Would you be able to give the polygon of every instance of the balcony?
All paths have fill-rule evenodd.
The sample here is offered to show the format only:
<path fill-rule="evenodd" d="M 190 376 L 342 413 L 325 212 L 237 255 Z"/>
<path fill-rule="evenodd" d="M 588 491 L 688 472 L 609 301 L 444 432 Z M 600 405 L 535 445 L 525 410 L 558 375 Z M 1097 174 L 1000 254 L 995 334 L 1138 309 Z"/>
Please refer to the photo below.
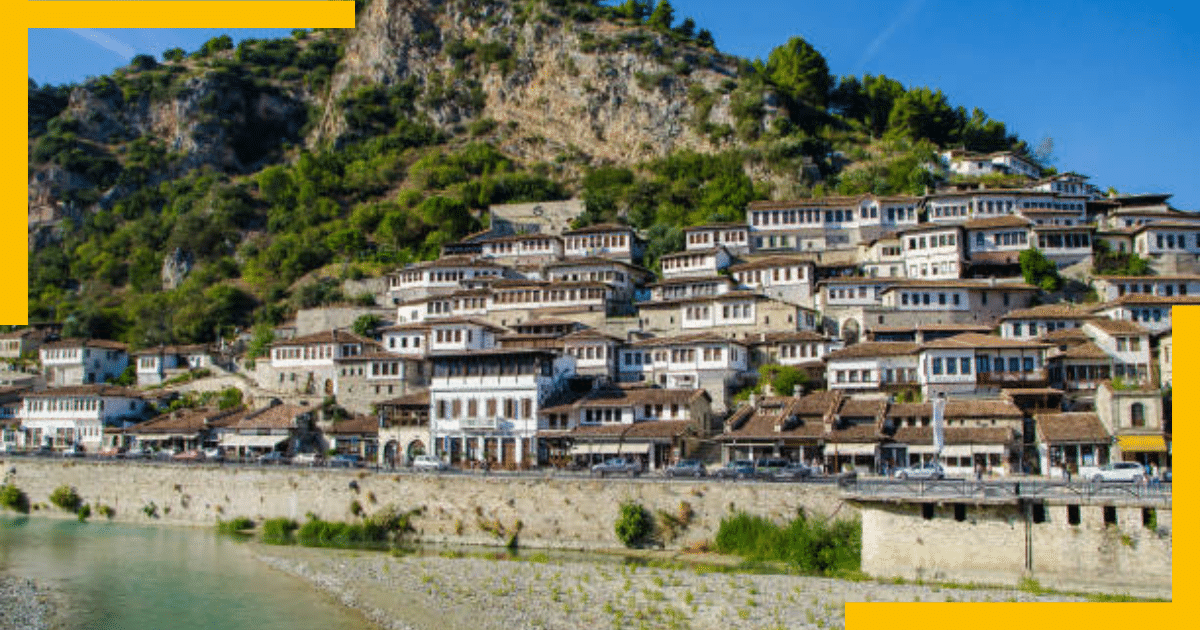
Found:
<path fill-rule="evenodd" d="M 1014 372 L 981 372 L 977 373 L 976 381 L 978 385 L 986 385 L 1008 387 L 1046 387 L 1048 383 L 1048 377 L 1045 368 L 1026 372 L 1022 371 Z"/>
<path fill-rule="evenodd" d="M 483 429 L 492 430 L 496 429 L 501 420 L 499 417 L 477 417 L 473 418 L 459 418 L 460 429 Z"/>

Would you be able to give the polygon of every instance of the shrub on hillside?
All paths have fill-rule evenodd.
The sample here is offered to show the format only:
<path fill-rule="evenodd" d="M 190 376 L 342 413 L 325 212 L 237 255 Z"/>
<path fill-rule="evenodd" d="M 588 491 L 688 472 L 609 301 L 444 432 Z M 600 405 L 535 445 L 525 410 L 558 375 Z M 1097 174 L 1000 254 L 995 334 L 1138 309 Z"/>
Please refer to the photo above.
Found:
<path fill-rule="evenodd" d="M 619 540 L 628 547 L 635 547 L 645 543 L 654 529 L 652 518 L 648 511 L 641 505 L 630 501 L 621 504 L 620 513 L 615 525 L 615 531 Z"/>

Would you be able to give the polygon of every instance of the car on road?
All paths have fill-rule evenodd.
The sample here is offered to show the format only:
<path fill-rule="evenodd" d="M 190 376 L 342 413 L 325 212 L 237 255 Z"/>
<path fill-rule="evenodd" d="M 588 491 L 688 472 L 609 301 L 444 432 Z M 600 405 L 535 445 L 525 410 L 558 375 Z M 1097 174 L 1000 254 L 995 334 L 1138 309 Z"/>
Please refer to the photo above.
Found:
<path fill-rule="evenodd" d="M 753 460 L 735 460 L 730 462 L 725 466 L 714 471 L 713 475 L 718 478 L 743 479 L 751 478 L 755 476 L 755 466 Z"/>
<path fill-rule="evenodd" d="M 664 474 L 668 477 L 693 477 L 695 478 L 707 476 L 707 472 L 704 463 L 697 460 L 689 459 L 681 460 L 666 468 Z"/>
<path fill-rule="evenodd" d="M 904 480 L 909 479 L 925 479 L 940 480 L 945 478 L 944 468 L 937 462 L 930 462 L 923 465 L 903 468 L 896 470 L 893 476 L 898 479 Z"/>
<path fill-rule="evenodd" d="M 1079 474 L 1082 479 L 1096 483 L 1105 482 L 1132 482 L 1137 483 L 1145 480 L 1145 468 L 1137 462 L 1114 462 L 1101 466 L 1087 466 L 1079 468 Z"/>
<path fill-rule="evenodd" d="M 799 462 L 790 462 L 783 468 L 773 473 L 773 479 L 781 481 L 796 481 L 810 478 L 814 476 L 813 470 L 808 466 Z"/>
<path fill-rule="evenodd" d="M 769 479 L 773 478 L 775 473 L 785 468 L 790 463 L 789 460 L 782 458 L 761 458 L 755 462 L 755 475 L 764 479 Z"/>
<path fill-rule="evenodd" d="M 202 462 L 205 458 L 204 452 L 200 450 L 186 450 L 176 454 L 171 458 L 175 461 L 186 462 Z"/>
<path fill-rule="evenodd" d="M 320 453 L 306 452 L 304 453 L 299 453 L 292 458 L 292 464 L 306 466 L 317 466 L 322 464 L 324 460 Z"/>
<path fill-rule="evenodd" d="M 83 446 L 79 444 L 72 444 L 62 452 L 62 457 L 69 457 L 80 458 L 85 457 L 85 450 Z"/>
<path fill-rule="evenodd" d="M 449 468 L 447 463 L 433 455 L 426 454 L 415 457 L 411 465 L 414 470 L 423 471 L 443 471 Z"/>
<path fill-rule="evenodd" d="M 223 449 L 214 447 L 215 448 L 208 448 L 203 450 L 204 458 L 209 461 L 215 461 L 217 462 L 224 461 L 224 453 Z"/>
<path fill-rule="evenodd" d="M 640 474 L 642 470 L 641 463 L 636 459 L 621 457 L 615 457 L 598 464 L 592 466 L 591 470 L 591 474 L 603 477 L 609 474 L 627 474 L 631 476 L 636 476 Z"/>
<path fill-rule="evenodd" d="M 328 464 L 331 467 L 360 468 L 366 466 L 362 456 L 357 454 L 341 453 L 330 458 Z"/>
<path fill-rule="evenodd" d="M 283 451 L 272 451 L 257 457 L 257 462 L 262 465 L 268 465 L 272 464 L 281 465 L 289 463 L 290 459 Z"/>

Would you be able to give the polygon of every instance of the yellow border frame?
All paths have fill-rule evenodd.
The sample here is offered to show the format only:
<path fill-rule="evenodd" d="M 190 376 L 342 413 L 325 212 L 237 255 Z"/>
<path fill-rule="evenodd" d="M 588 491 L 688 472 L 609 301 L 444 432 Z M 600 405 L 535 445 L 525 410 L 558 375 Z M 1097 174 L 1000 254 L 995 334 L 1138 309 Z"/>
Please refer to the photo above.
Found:
<path fill-rule="evenodd" d="M 13 86 L 12 95 L 26 89 L 28 76 L 28 28 L 354 28 L 354 10 L 351 2 L 225 0 L 221 1 L 155 1 L 133 2 L 89 1 L 30 1 L 8 4 L 17 14 L 16 25 L 4 28 L 8 35 L 0 38 L 0 49 L 9 63 L 3 65 L 0 84 Z M 922 628 L 1011 629 L 1027 625 L 1102 628 L 1173 627 L 1172 620 L 1184 618 L 1184 610 L 1195 597 L 1191 588 L 1190 537 L 1189 499 L 1172 512 L 1174 531 L 1182 547 L 1172 560 L 1173 576 L 1178 576 L 1171 603 L 1116 606 L 1096 603 L 1023 605 L 1007 603 L 963 603 L 934 605 L 918 603 L 850 603 L 846 605 L 847 628 L 858 629 L 918 624 Z M 9 271 L 0 275 L 0 288 L 11 298 L 0 303 L 0 322 L 23 323 L 27 321 L 27 232 L 20 229 L 17 207 L 28 209 L 28 198 L 17 203 L 18 191 L 28 191 L 27 170 L 27 155 L 17 156 L 15 147 L 27 143 L 28 103 L 10 99 L 0 132 L 3 146 L 9 146 L 4 173 L 13 204 L 5 216 L 13 229 L 0 231 L 0 242 L 8 253 Z M 1181 337 L 1175 342 L 1175 357 L 1200 357 L 1200 307 L 1177 307 L 1174 311 L 1174 327 Z M 1190 444 L 1191 429 L 1186 418 L 1200 414 L 1196 393 L 1185 387 L 1176 401 L 1174 415 L 1186 420 L 1174 428 L 1174 441 Z M 1200 382 L 1200 361 L 1192 365 L 1186 359 L 1175 363 L 1174 377 L 1182 383 Z M 1192 478 L 1190 460 L 1174 456 L 1174 470 L 1184 480 Z M 1173 560 L 1180 557 L 1186 560 L 1181 565 Z M 1186 486 L 1181 496 L 1191 495 Z"/>

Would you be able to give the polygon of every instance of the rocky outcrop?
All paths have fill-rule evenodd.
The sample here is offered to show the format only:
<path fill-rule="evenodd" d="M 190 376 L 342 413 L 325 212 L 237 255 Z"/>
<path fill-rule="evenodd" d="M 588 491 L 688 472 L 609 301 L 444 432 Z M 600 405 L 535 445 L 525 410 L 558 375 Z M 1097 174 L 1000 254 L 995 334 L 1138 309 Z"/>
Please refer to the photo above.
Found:
<path fill-rule="evenodd" d="M 178 247 L 164 258 L 161 273 L 163 291 L 171 290 L 181 285 L 194 266 L 194 259 L 192 253 L 183 251 Z"/>

